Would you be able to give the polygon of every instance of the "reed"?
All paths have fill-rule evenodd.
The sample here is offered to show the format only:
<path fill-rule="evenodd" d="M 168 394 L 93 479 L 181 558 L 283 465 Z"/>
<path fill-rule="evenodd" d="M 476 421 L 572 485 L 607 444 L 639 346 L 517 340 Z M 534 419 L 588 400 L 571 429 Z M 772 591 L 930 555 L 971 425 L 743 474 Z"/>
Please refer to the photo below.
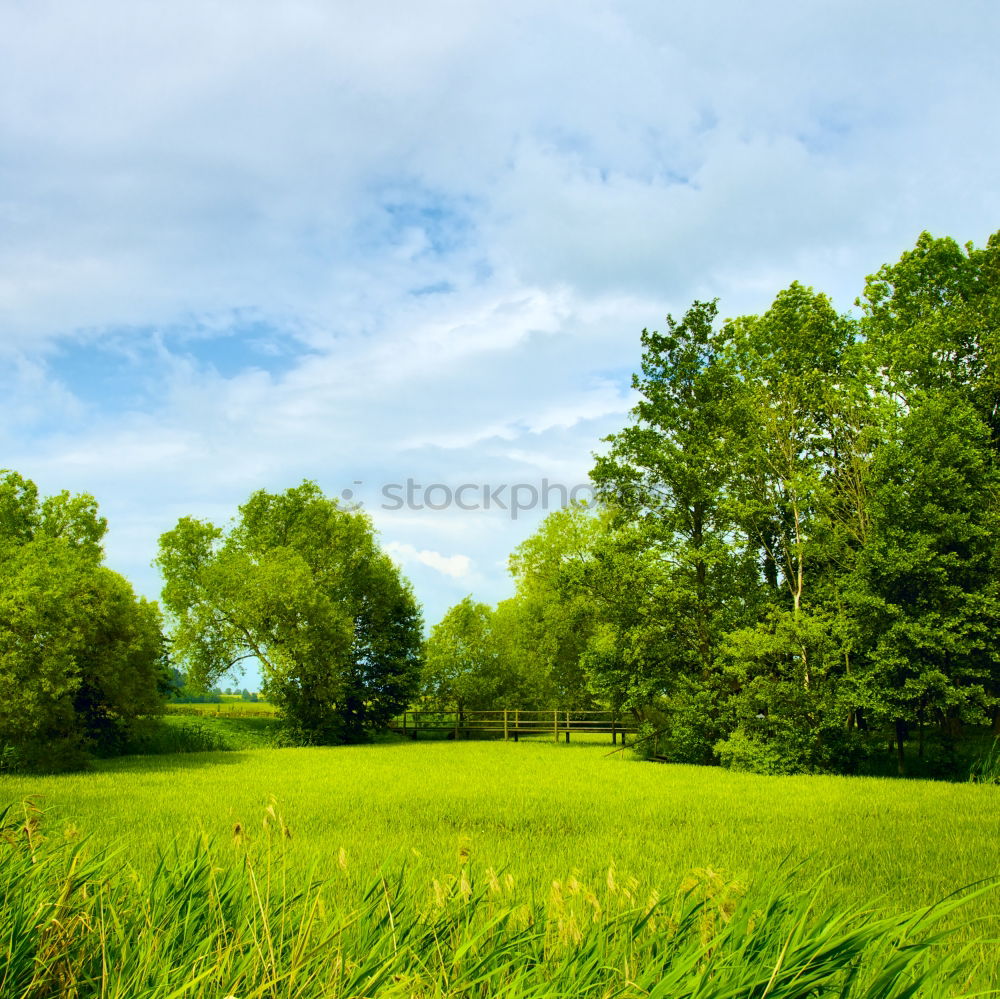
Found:
<path fill-rule="evenodd" d="M 569 997 L 673 999 L 824 997 L 890 999 L 970 994 L 973 970 L 961 948 L 947 947 L 943 920 L 953 922 L 971 896 L 995 890 L 993 885 L 981 885 L 916 911 L 886 917 L 858 907 L 821 905 L 819 887 L 788 866 L 743 886 L 707 869 L 696 872 L 673 892 L 644 894 L 636 881 L 611 867 L 602 881 L 588 884 L 573 876 L 553 882 L 546 897 L 522 890 L 509 872 L 477 868 L 466 849 L 459 848 L 453 870 L 428 881 L 405 869 L 379 874 L 362 885 L 344 852 L 326 870 L 295 868 L 291 830 L 272 802 L 252 831 L 239 824 L 226 841 L 192 833 L 176 837 L 149 873 L 138 873 L 113 853 L 93 848 L 73 830 L 48 830 L 32 805 L 0 812 L 0 995 L 7 999 L 358 999 L 362 997 L 459 999 Z"/>

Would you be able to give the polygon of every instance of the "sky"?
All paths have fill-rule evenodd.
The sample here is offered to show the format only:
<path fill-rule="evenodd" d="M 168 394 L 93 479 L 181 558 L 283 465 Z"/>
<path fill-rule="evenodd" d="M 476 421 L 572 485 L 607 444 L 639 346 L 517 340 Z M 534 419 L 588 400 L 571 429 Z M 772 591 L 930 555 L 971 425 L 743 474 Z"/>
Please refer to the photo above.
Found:
<path fill-rule="evenodd" d="M 912 246 L 922 229 L 982 245 L 1000 223 L 1000 7 L 995 0 L 697 4 L 642 0 L 426 0 L 421 4 L 367 0 L 94 0 L 86 5 L 42 0 L 0 2 L 0 464 L 35 480 L 43 491 L 91 492 L 110 521 L 106 561 L 152 598 L 161 586 L 152 564 L 159 535 L 185 514 L 225 524 L 254 489 L 282 490 L 307 478 L 370 513 L 384 544 L 413 583 L 429 625 L 469 592 L 490 603 L 511 595 L 506 557 L 573 488 L 583 497 L 594 451 L 628 421 L 641 332 L 700 299 L 718 298 L 724 317 L 763 310 L 794 279 L 824 291 L 849 311 L 868 274 Z"/>

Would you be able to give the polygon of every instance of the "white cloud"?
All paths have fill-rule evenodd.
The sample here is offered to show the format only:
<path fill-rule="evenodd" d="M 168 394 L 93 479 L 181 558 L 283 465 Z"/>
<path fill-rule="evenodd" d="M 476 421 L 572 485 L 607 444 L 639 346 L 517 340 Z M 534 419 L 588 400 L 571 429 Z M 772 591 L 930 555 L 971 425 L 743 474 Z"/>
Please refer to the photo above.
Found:
<path fill-rule="evenodd" d="M 457 579 L 463 579 L 468 577 L 472 566 L 472 560 L 467 556 L 459 554 L 450 556 L 446 556 L 436 551 L 426 549 L 418 550 L 413 546 L 405 543 L 395 542 L 389 542 L 384 546 L 386 551 L 397 556 L 405 564 L 414 561 L 427 566 L 444 575 Z"/>
<path fill-rule="evenodd" d="M 498 484 L 584 481 L 601 438 L 626 421 L 639 332 L 698 298 L 720 297 L 724 315 L 762 309 L 793 278 L 824 288 L 847 309 L 866 275 L 908 247 L 922 228 L 981 243 L 1000 222 L 1000 135 L 990 127 L 1000 75 L 995 50 L 1000 8 L 987 0 L 952 7 L 898 0 L 887 3 L 669 5 L 646 0 L 526 0 L 364 4 L 99 0 L 81 8 L 42 0 L 0 6 L 0 462 L 37 479 L 43 488 L 93 491 L 111 521 L 109 556 L 151 596 L 159 584 L 149 565 L 159 535 L 182 513 L 225 521 L 252 490 L 315 478 L 333 496 L 351 486 L 405 561 L 431 621 L 472 586 L 483 600 L 507 595 L 504 558 L 545 512 L 384 510 L 381 486 L 404 481 Z"/>

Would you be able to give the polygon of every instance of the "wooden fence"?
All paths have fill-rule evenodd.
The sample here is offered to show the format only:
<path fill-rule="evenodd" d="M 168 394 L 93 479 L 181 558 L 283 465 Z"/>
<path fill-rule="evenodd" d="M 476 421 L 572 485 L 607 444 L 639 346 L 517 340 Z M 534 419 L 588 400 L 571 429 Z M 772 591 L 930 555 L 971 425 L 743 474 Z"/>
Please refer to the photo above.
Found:
<path fill-rule="evenodd" d="M 406 711 L 392 720 L 389 726 L 392 730 L 415 739 L 422 734 L 444 738 L 463 739 L 483 737 L 518 741 L 521 736 L 546 737 L 558 741 L 562 735 L 568 743 L 572 734 L 610 734 L 612 744 L 617 744 L 618 737 L 625 746 L 626 735 L 636 732 L 636 724 L 607 711 L 585 711 L 504 709 L 491 711 L 440 711 L 418 710 Z"/>

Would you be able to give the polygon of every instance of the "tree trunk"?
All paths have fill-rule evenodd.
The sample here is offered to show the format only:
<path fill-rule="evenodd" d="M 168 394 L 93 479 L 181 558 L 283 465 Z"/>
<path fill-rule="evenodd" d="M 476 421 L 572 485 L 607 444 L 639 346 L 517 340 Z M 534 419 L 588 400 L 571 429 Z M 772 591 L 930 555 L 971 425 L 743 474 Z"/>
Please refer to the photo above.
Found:
<path fill-rule="evenodd" d="M 703 672 L 707 671 L 710 659 L 710 648 L 708 628 L 707 566 L 700 553 L 704 545 L 704 504 L 695 503 L 692 512 L 692 545 L 698 553 L 695 569 L 696 582 L 697 616 L 699 655 Z"/>
<path fill-rule="evenodd" d="M 897 771 L 899 775 L 905 775 L 906 770 L 905 759 L 904 743 L 906 735 L 906 723 L 901 719 L 897 719 L 895 723 L 895 736 L 897 760 Z"/>

